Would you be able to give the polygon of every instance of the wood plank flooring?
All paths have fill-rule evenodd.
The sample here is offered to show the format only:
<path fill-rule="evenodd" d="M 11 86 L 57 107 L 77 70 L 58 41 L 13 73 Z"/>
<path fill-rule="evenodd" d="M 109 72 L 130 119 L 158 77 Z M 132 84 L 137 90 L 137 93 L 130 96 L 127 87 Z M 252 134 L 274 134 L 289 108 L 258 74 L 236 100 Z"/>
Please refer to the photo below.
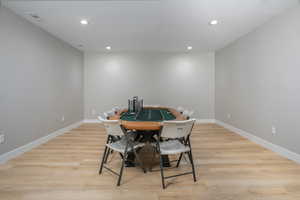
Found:
<path fill-rule="evenodd" d="M 164 191 L 161 187 L 160 172 L 149 172 L 145 174 L 138 168 L 125 168 L 123 180 L 120 187 L 116 186 L 117 177 L 105 170 L 102 175 L 98 175 L 99 159 L 103 152 L 106 135 L 102 124 L 84 124 L 79 127 L 40 146 L 0 166 L 0 200 L 7 200 L 86 200 L 109 200 L 113 199 L 130 200 L 169 200 L 173 199 L 196 200 L 300 200 L 300 165 L 282 157 L 247 140 L 215 124 L 208 124 L 196 125 L 193 131 L 192 138 L 193 153 L 196 167 L 198 181 L 194 183 L 191 176 L 178 177 L 168 180 L 168 187 Z M 117 154 L 109 158 L 109 164 L 117 170 L 121 162 Z M 190 169 L 190 165 L 185 163 L 178 169 L 182 172 Z M 178 170 L 172 169 L 166 173 L 171 174 Z"/>

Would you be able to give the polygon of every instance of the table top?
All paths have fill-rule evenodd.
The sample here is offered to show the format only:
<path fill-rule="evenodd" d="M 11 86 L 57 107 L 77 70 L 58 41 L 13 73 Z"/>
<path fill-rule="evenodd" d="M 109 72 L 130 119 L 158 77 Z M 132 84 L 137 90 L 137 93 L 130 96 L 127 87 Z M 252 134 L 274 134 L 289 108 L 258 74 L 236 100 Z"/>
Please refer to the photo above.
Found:
<path fill-rule="evenodd" d="M 154 107 L 146 106 L 148 107 L 144 107 L 142 111 L 136 116 L 135 114 L 129 113 L 127 109 L 125 109 L 119 112 L 115 115 L 109 118 L 109 119 L 114 120 L 120 120 L 122 125 L 126 128 L 128 129 L 135 130 L 148 130 L 152 131 L 155 130 L 159 130 L 161 126 L 161 122 L 165 120 L 186 120 L 186 118 L 179 112 L 173 108 L 163 107 Z"/>

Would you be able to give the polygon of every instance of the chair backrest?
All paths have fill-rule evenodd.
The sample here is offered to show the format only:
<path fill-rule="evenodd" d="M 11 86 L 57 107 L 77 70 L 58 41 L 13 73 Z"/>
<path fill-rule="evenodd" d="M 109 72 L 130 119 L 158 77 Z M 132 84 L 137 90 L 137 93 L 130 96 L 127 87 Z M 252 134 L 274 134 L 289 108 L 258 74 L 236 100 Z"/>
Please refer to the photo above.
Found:
<path fill-rule="evenodd" d="M 112 110 L 105 112 L 109 115 L 107 116 L 110 117 L 116 114 L 115 113 L 113 110 Z"/>
<path fill-rule="evenodd" d="M 109 117 L 111 117 L 115 115 L 115 112 L 111 110 L 109 111 L 103 113 L 103 114 L 105 118 L 105 119 L 109 119 Z"/>
<path fill-rule="evenodd" d="M 101 116 L 96 117 L 98 118 L 98 120 L 102 122 L 106 120 Z"/>
<path fill-rule="evenodd" d="M 122 109 L 118 106 L 116 106 L 112 108 L 112 110 L 115 114 L 115 112 L 118 112 Z"/>
<path fill-rule="evenodd" d="M 102 120 L 102 122 L 106 130 L 106 133 L 109 135 L 116 136 L 120 136 L 124 135 L 124 134 L 120 126 L 119 120 Z"/>
<path fill-rule="evenodd" d="M 182 114 L 183 116 L 187 118 L 187 117 L 191 117 L 189 115 L 189 110 L 184 110 Z"/>
<path fill-rule="evenodd" d="M 105 111 L 103 114 L 103 117 L 104 115 L 105 119 L 108 119 L 109 116 L 108 115 Z"/>
<path fill-rule="evenodd" d="M 178 108 L 177 106 L 177 111 L 181 113 L 184 111 L 184 108 L 180 106 Z"/>
<path fill-rule="evenodd" d="M 168 138 L 172 138 L 172 139 L 185 137 L 189 135 L 191 133 L 193 126 L 195 122 L 195 119 L 189 119 L 191 120 L 177 121 L 165 121 L 163 122 L 163 126 L 161 134 L 161 137 Z"/>

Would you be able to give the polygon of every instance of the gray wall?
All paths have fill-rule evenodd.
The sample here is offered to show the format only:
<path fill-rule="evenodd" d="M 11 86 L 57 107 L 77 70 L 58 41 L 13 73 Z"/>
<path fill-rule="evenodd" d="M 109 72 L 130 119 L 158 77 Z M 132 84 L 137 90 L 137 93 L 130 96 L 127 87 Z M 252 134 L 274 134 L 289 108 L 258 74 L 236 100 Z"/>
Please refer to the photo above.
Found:
<path fill-rule="evenodd" d="M 83 119 L 83 55 L 80 51 L 76 50 L 37 27 L 17 16 L 7 9 L 2 7 L 0 10 L 0 130 L 5 133 L 6 139 L 5 144 L 0 144 L 0 155 L 48 134 L 56 130 Z M 61 119 L 63 115 L 66 117 L 63 123 Z"/>
<path fill-rule="evenodd" d="M 115 105 L 122 105 L 127 106 L 127 99 L 135 95 L 143 97 L 145 104 L 157 104 L 171 106 L 183 106 L 187 108 L 195 110 L 195 117 L 202 119 L 214 119 L 214 53 L 118 53 L 85 53 L 85 79 L 85 119 L 94 119 L 96 114 L 109 110 Z"/>
<path fill-rule="evenodd" d="M 255 31 L 243 37 L 237 41 L 221 50 L 216 52 L 216 99 L 215 103 L 216 115 L 216 119 L 223 121 L 253 134 L 266 140 L 284 147 L 295 152 L 300 153 L 300 147 L 299 143 L 300 139 L 300 66 L 300 6 L 280 16 L 279 16 Z M 276 127 L 277 131 L 277 135 L 272 135 L 272 125 Z M 228 118 L 227 114 L 231 114 L 231 118 Z"/>

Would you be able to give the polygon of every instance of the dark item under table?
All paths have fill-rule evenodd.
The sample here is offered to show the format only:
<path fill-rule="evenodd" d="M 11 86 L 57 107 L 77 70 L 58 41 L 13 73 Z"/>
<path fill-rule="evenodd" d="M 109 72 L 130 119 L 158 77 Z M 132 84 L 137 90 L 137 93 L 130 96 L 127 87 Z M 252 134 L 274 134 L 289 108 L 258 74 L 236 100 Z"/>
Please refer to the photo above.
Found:
<path fill-rule="evenodd" d="M 136 134 L 135 141 L 146 143 L 153 143 L 157 142 L 157 138 L 154 136 L 158 136 L 159 132 L 160 131 L 136 131 Z M 129 167 L 135 167 L 135 157 L 134 153 L 130 152 L 127 157 L 125 163 L 126 165 L 124 166 Z M 162 155 L 163 165 L 165 167 L 171 167 L 170 161 L 168 155 Z"/>

